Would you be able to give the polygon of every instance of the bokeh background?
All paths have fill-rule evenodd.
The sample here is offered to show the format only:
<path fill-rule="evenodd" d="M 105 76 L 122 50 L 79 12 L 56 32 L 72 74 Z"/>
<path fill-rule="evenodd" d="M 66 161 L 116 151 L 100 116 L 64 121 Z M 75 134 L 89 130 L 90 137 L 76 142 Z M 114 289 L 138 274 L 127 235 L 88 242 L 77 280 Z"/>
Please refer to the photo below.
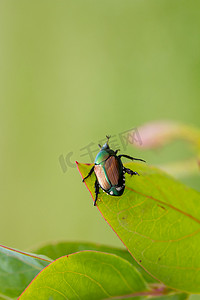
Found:
<path fill-rule="evenodd" d="M 21 249 L 27 249 L 33 246 L 50 241 L 66 240 L 75 241 L 89 241 L 118 246 L 122 244 L 103 219 L 97 209 L 92 206 L 92 201 L 74 165 L 62 164 L 63 158 L 70 154 L 70 161 L 91 162 L 90 157 L 80 150 L 91 143 L 96 144 L 108 134 L 118 137 L 120 133 L 154 120 L 173 120 L 200 127 L 200 2 L 183 0 L 125 0 L 83 0 L 0 0 L 0 186 L 0 236 L 1 244 Z M 176 160 L 190 155 L 190 150 L 179 142 L 175 142 L 164 150 L 143 152 L 128 146 L 126 153 L 144 158 L 153 164 Z M 184 179 L 187 184 L 199 190 L 199 177 Z"/>

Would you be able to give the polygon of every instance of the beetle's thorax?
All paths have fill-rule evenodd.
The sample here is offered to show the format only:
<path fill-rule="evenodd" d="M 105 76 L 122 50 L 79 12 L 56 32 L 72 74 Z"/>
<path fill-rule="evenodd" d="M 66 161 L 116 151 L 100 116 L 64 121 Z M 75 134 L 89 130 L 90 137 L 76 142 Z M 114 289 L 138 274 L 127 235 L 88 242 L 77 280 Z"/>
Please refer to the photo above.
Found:
<path fill-rule="evenodd" d="M 95 163 L 96 165 L 101 164 L 101 163 L 106 161 L 109 158 L 107 157 L 114 156 L 115 156 L 115 152 L 108 147 L 109 148 L 104 148 L 104 146 L 103 146 L 97 155 L 95 159 Z"/>

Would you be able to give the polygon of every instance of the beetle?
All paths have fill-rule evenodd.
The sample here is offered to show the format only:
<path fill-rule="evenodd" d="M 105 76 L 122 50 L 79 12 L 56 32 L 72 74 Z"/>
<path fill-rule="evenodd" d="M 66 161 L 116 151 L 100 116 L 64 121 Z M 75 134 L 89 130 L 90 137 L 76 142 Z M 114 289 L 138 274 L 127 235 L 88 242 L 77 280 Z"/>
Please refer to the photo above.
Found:
<path fill-rule="evenodd" d="M 123 194 L 125 187 L 125 173 L 132 175 L 139 175 L 138 173 L 131 170 L 123 166 L 121 159 L 123 157 L 133 160 L 137 160 L 145 162 L 145 160 L 132 157 L 128 155 L 116 155 L 119 150 L 115 150 L 110 149 L 108 142 L 109 142 L 110 136 L 106 136 L 108 141 L 102 146 L 98 145 L 101 149 L 97 155 L 95 159 L 94 165 L 91 169 L 86 177 L 82 180 L 83 182 L 94 172 L 96 176 L 95 185 L 95 195 L 94 207 L 96 204 L 99 192 L 99 188 L 100 188 L 109 195 L 114 196 L 120 196 Z"/>

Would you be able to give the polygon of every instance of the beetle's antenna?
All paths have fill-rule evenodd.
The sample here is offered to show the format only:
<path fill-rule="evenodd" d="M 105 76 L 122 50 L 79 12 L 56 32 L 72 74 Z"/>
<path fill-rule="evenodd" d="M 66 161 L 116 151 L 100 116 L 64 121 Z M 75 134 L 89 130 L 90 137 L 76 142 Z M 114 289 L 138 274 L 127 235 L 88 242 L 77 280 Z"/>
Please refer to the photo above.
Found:
<path fill-rule="evenodd" d="M 107 141 L 107 145 L 109 141 L 109 140 L 111 137 L 111 136 L 106 135 Z"/>
<path fill-rule="evenodd" d="M 98 145 L 102 150 L 105 149 L 110 149 L 109 146 L 108 141 L 109 143 L 110 136 L 107 136 L 106 134 L 107 141 L 101 148 L 101 146 L 99 143 Z"/>
<path fill-rule="evenodd" d="M 99 143 L 98 145 L 101 150 L 102 147 Z"/>

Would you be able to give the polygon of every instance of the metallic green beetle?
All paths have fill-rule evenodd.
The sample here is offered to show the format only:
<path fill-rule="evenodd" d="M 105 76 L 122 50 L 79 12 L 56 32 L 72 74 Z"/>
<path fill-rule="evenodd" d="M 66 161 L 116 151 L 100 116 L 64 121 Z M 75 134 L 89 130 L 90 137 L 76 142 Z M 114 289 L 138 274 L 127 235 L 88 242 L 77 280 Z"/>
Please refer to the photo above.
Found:
<path fill-rule="evenodd" d="M 139 160 L 145 162 L 143 159 L 139 159 L 126 155 L 117 155 L 118 150 L 114 151 L 110 149 L 108 143 L 110 136 L 105 136 L 107 137 L 107 141 L 103 146 L 99 145 L 101 149 L 99 153 L 97 154 L 94 165 L 91 169 L 87 176 L 83 180 L 83 182 L 94 172 L 96 176 L 95 187 L 95 193 L 96 197 L 95 198 L 94 205 L 95 207 L 99 192 L 99 187 L 101 187 L 103 191 L 112 196 L 120 196 L 123 194 L 125 187 L 125 172 L 131 175 L 139 175 L 138 173 L 124 167 L 121 160 L 121 157 L 125 157 L 132 160 Z"/>

